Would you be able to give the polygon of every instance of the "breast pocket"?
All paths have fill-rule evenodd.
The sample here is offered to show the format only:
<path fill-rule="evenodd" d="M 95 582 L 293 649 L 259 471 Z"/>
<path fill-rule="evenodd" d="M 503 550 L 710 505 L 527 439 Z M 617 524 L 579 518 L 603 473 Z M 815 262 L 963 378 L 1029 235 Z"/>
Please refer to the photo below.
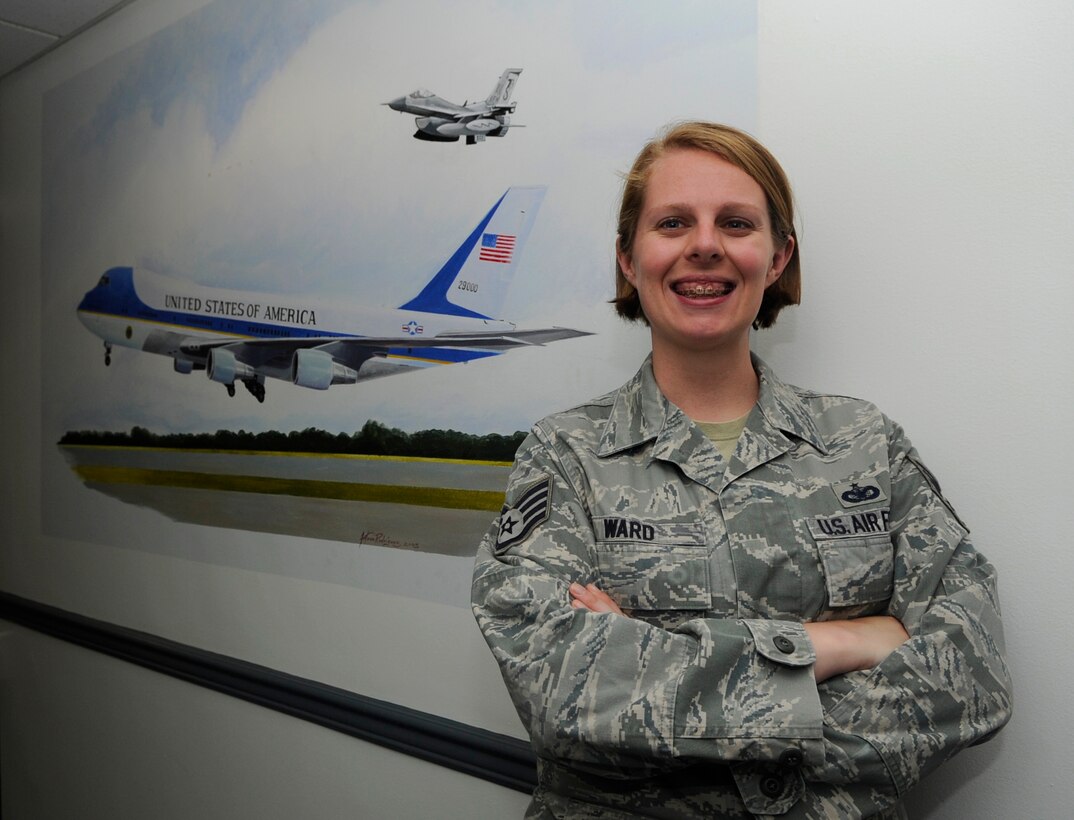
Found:
<path fill-rule="evenodd" d="M 680 524 L 645 524 L 612 518 L 597 521 L 598 533 L 603 532 L 604 538 L 596 543 L 597 568 L 601 577 L 600 585 L 622 608 L 637 611 L 683 610 L 708 610 L 712 597 L 708 549 L 701 525 L 695 522 Z"/>
<path fill-rule="evenodd" d="M 833 515 L 821 515 L 808 520 L 808 529 L 815 543 L 822 564 L 829 607 L 835 608 L 874 604 L 889 601 L 893 591 L 894 552 L 890 531 L 890 516 L 888 507 L 874 507 L 847 510 Z"/>
<path fill-rule="evenodd" d="M 845 607 L 885 601 L 891 598 L 893 587 L 893 547 L 889 534 L 871 536 L 818 539 L 816 542 L 824 568 L 825 580 L 830 607 Z"/>

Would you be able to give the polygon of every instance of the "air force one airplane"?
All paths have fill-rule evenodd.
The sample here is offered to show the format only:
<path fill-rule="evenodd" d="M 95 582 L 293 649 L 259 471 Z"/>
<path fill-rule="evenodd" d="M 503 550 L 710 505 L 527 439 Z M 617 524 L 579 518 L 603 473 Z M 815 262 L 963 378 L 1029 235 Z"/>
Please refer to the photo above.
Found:
<path fill-rule="evenodd" d="M 523 330 L 497 317 L 545 192 L 543 187 L 510 187 L 422 291 L 397 309 L 352 307 L 279 295 L 220 290 L 129 267 L 110 268 L 76 308 L 80 322 L 104 341 L 106 366 L 110 363 L 113 344 L 171 357 L 178 374 L 204 369 L 211 380 L 222 383 L 232 397 L 239 380 L 260 403 L 264 401 L 267 376 L 318 390 L 438 365 L 468 362 L 496 355 L 514 348 L 591 335 L 587 332 L 559 327 Z"/>
<path fill-rule="evenodd" d="M 499 137 L 505 136 L 511 126 L 509 115 L 515 112 L 516 103 L 511 102 L 511 97 L 522 69 L 510 68 L 503 72 L 491 94 L 483 101 L 459 105 L 448 101 L 424 89 L 419 89 L 403 97 L 399 97 L 384 104 L 396 111 L 417 115 L 415 122 L 417 129 L 413 136 L 417 139 L 429 141 L 454 142 L 464 135 L 469 146 L 484 140 L 486 136 Z"/>

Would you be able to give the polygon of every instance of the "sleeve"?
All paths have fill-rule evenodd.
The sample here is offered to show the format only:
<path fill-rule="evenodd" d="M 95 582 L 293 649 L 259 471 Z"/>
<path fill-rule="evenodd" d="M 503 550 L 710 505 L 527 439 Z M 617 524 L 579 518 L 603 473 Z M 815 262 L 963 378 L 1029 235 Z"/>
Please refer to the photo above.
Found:
<path fill-rule="evenodd" d="M 504 508 L 478 550 L 472 593 L 473 610 L 538 755 L 607 778 L 650 776 L 701 759 L 719 762 L 800 760 L 822 761 L 821 703 L 811 671 L 815 654 L 801 624 L 795 622 L 696 618 L 671 631 L 631 618 L 572 609 L 568 584 L 596 582 L 593 527 L 582 468 L 571 449 L 538 426 L 519 450 Z"/>
<path fill-rule="evenodd" d="M 895 551 L 894 590 L 887 612 L 901 621 L 911 638 L 875 668 L 836 677 L 819 686 L 825 713 L 825 763 L 806 770 L 806 778 L 872 793 L 861 797 L 881 806 L 892 804 L 927 774 L 963 748 L 988 739 L 1010 719 L 1012 704 L 1011 682 L 1006 662 L 995 569 L 972 545 L 968 531 L 942 495 L 938 485 L 898 426 L 888 420 L 892 477 L 892 535 Z"/>

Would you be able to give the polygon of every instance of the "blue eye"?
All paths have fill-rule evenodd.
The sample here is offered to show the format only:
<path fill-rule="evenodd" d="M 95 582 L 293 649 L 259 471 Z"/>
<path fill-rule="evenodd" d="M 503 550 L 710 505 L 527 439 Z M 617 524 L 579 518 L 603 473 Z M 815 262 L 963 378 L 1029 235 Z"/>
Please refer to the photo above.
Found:
<path fill-rule="evenodd" d="M 670 217 L 660 221 L 657 226 L 662 229 L 674 230 L 679 228 L 684 227 L 684 221 L 677 217 Z"/>

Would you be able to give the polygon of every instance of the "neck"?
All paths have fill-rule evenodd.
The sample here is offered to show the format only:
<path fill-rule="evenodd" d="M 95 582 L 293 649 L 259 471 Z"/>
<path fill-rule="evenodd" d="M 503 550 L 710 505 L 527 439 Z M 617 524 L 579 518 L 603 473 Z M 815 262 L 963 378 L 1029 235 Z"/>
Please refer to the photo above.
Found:
<path fill-rule="evenodd" d="M 751 362 L 747 338 L 744 343 L 729 349 L 684 352 L 680 350 L 669 351 L 655 344 L 653 350 L 653 369 L 656 382 L 665 396 L 693 420 L 704 422 L 723 422 L 735 420 L 747 414 L 756 402 L 759 390 L 758 378 Z"/>

